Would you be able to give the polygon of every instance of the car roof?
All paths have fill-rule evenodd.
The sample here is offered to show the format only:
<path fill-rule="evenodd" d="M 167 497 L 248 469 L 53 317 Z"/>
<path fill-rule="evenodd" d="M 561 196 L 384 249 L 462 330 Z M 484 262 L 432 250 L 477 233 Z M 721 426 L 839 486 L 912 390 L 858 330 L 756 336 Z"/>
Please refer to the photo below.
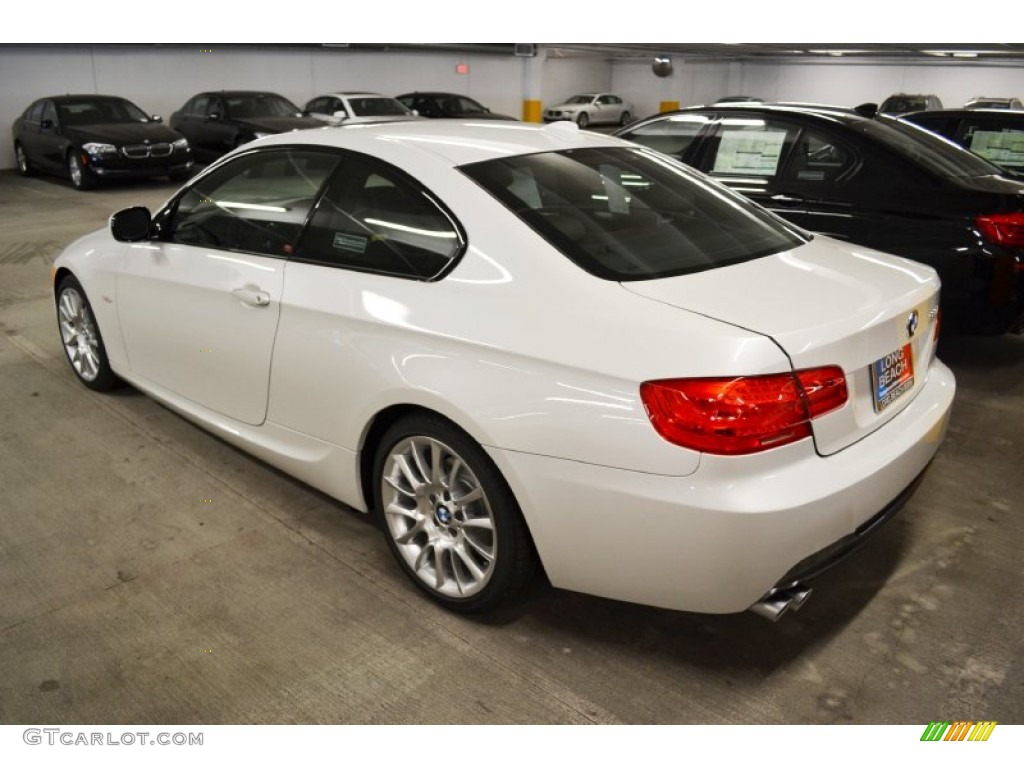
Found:
<path fill-rule="evenodd" d="M 106 99 L 124 101 L 130 101 L 126 97 L 101 94 L 63 94 L 63 95 L 43 97 L 42 99 L 36 99 L 33 103 L 43 100 L 50 100 L 58 103 L 91 99 L 94 100 L 102 100 Z"/>
<path fill-rule="evenodd" d="M 986 108 L 962 108 L 957 108 L 930 110 L 920 110 L 899 116 L 905 118 L 912 118 L 916 116 L 933 115 L 937 116 L 973 118 L 979 115 L 986 115 L 998 118 L 1004 118 L 1011 121 L 1024 119 L 1024 110 L 1018 109 Z"/>
<path fill-rule="evenodd" d="M 268 136 L 245 145 L 252 148 L 274 145 L 313 145 L 339 148 L 362 152 L 394 162 L 411 152 L 432 156 L 443 165 L 454 166 L 498 158 L 577 148 L 619 146 L 627 146 L 635 149 L 635 145 L 610 136 L 579 130 L 571 121 L 544 125 L 504 121 L 453 120 L 407 121 L 328 126 Z"/>
<path fill-rule="evenodd" d="M 344 98 L 355 97 L 370 97 L 393 98 L 377 92 L 361 91 L 335 91 L 333 92 L 321 94 L 313 98 L 334 97 Z"/>
<path fill-rule="evenodd" d="M 644 122 L 675 114 L 710 112 L 729 112 L 739 114 L 746 112 L 769 113 L 783 115 L 804 115 L 825 120 L 831 120 L 851 123 L 872 120 L 844 107 L 833 107 L 829 105 L 801 104 L 770 104 L 749 102 L 730 103 L 696 106 L 653 115 L 640 121 Z M 635 123 L 628 128 L 636 127 Z"/>
<path fill-rule="evenodd" d="M 259 97 L 270 96 L 287 98 L 277 92 L 249 90 L 221 90 L 219 91 L 208 91 L 197 94 L 193 98 L 204 96 L 221 96 L 228 97 L 251 96 Z"/>

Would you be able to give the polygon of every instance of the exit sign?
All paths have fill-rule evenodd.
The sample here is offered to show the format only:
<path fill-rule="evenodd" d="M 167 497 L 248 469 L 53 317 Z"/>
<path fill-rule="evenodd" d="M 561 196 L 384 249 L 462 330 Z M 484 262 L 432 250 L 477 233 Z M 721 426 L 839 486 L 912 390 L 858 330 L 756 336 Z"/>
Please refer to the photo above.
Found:
<path fill-rule="evenodd" d="M 469 68 L 468 64 L 461 63 L 456 65 L 455 70 L 456 74 L 464 75 L 469 73 Z"/>

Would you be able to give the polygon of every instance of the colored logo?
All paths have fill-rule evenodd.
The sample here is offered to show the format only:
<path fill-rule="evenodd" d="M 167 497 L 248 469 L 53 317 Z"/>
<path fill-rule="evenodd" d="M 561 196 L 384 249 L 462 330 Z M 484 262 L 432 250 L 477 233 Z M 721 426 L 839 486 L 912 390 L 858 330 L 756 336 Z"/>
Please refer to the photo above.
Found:
<path fill-rule="evenodd" d="M 992 732 L 997 724 L 996 721 L 957 721 L 951 722 L 947 721 L 939 722 L 932 721 L 928 724 L 920 740 L 925 741 L 987 741 Z"/>
<path fill-rule="evenodd" d="M 908 335 L 908 338 L 913 338 L 919 323 L 919 312 L 915 309 L 910 314 L 908 318 L 906 327 Z"/>

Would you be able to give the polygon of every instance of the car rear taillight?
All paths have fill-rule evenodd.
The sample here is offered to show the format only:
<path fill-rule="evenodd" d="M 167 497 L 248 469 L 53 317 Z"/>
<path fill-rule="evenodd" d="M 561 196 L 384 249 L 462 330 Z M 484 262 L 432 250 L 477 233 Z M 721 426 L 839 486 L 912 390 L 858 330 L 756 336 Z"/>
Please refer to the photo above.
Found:
<path fill-rule="evenodd" d="M 1024 212 L 1017 212 L 1013 213 L 1002 213 L 977 216 L 975 220 L 976 225 L 983 235 L 995 244 L 1008 247 L 1024 247 Z"/>
<path fill-rule="evenodd" d="M 726 455 L 750 454 L 794 442 L 811 435 L 810 420 L 842 406 L 848 398 L 845 376 L 841 368 L 834 365 L 789 373 L 741 377 L 674 379 L 643 382 L 639 393 L 655 430 L 669 442 L 698 451 Z"/>

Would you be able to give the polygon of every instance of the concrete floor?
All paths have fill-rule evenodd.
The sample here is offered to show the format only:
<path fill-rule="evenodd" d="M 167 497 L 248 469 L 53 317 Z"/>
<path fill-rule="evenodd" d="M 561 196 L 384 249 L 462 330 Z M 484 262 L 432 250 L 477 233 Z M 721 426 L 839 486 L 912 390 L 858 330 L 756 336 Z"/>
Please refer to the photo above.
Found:
<path fill-rule="evenodd" d="M 72 238 L 105 225 L 111 211 L 133 204 L 159 205 L 175 187 L 154 180 L 80 194 L 57 179 L 24 179 L 3 171 L 0 184 L 0 723 L 546 723 L 925 724 L 938 718 L 1024 723 L 1024 459 L 1024 338 L 944 340 L 941 354 L 958 375 L 959 389 L 950 433 L 923 485 L 907 507 L 865 550 L 819 579 L 807 607 L 774 625 L 751 614 L 711 617 L 643 608 L 555 590 L 540 584 L 516 609 L 478 620 L 449 615 L 420 596 L 393 563 L 381 535 L 363 517 L 216 440 L 129 387 L 112 395 L 94 395 L 77 383 L 59 348 L 48 281 L 51 260 Z"/>

